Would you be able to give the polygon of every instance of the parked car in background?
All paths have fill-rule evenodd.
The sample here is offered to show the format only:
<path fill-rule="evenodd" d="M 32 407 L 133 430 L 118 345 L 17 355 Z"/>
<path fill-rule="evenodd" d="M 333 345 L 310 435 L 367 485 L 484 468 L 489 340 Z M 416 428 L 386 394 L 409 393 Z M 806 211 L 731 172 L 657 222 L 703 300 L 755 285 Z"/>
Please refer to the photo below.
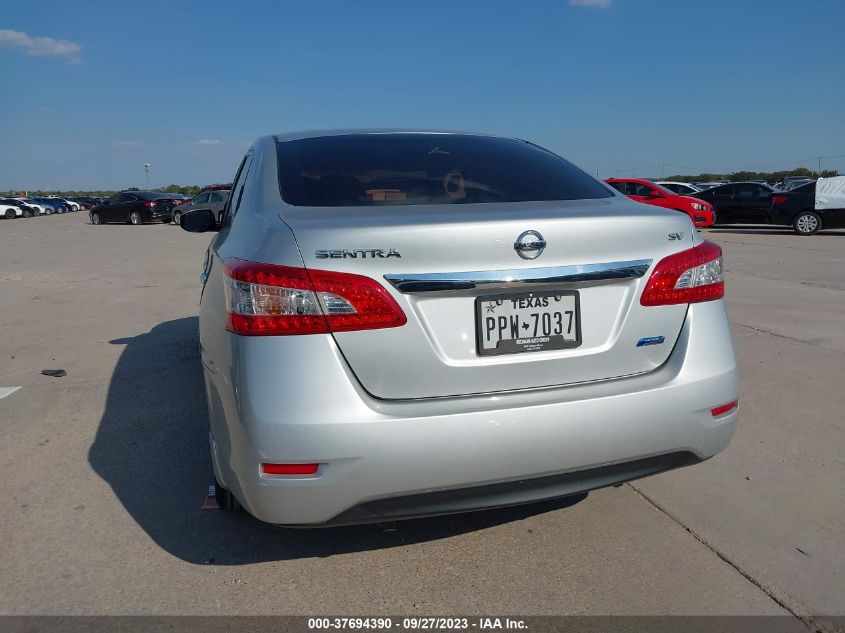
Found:
<path fill-rule="evenodd" d="M 76 211 L 80 210 L 81 206 L 80 204 L 76 202 L 62 197 L 56 196 L 47 196 L 48 200 L 56 201 L 64 206 L 66 212 Z"/>
<path fill-rule="evenodd" d="M 770 213 L 770 223 L 778 225 L 791 226 L 799 235 L 812 235 L 824 229 L 845 228 L 845 176 L 826 178 L 800 185 L 787 191 L 775 192 Z"/>
<path fill-rule="evenodd" d="M 23 202 L 20 200 L 12 198 L 0 198 L 0 203 L 5 207 L 14 207 L 19 210 L 14 213 L 13 217 L 17 216 L 27 218 L 40 214 L 40 210 L 35 207 Z M 4 213 L 8 214 L 8 208 Z"/>
<path fill-rule="evenodd" d="M 182 213 L 198 209 L 208 209 L 213 212 L 219 226 L 222 221 L 222 212 L 231 190 L 222 186 L 213 186 L 215 187 L 205 189 L 186 203 L 173 207 L 173 222 L 178 225 L 181 217 Z"/>
<path fill-rule="evenodd" d="M 728 181 L 707 181 L 703 182 L 699 182 L 691 183 L 699 189 L 703 190 L 718 186 L 723 184 L 727 184 Z"/>
<path fill-rule="evenodd" d="M 81 196 L 79 197 L 74 197 L 69 199 L 81 205 L 83 209 L 87 210 L 91 208 L 97 204 L 99 204 L 104 200 L 101 198 L 97 198 L 85 196 Z"/>
<path fill-rule="evenodd" d="M 693 194 L 693 197 L 703 200 L 712 205 L 716 212 L 718 219 L 717 224 L 742 223 L 767 223 L 774 190 L 766 184 L 750 182 L 738 182 L 721 185 Z"/>
<path fill-rule="evenodd" d="M 807 178 L 802 178 L 788 177 L 783 181 L 782 190 L 788 191 L 811 182 L 813 182 L 813 179 Z"/>
<path fill-rule="evenodd" d="M 221 229 L 208 246 L 199 311 L 200 355 L 209 409 L 209 444 L 219 506 L 230 511 L 242 506 L 261 521 L 292 525 L 331 525 L 394 520 L 504 506 L 575 494 L 703 461 L 727 447 L 737 423 L 737 370 L 725 308 L 720 246 L 701 239 L 684 216 L 630 201 L 558 156 L 521 140 L 467 134 L 345 131 L 269 136 L 258 140 L 241 162 Z M 216 226 L 212 211 L 200 209 L 182 215 L 182 228 L 201 233 Z M 459 232 L 459 246 L 442 236 Z"/>
<path fill-rule="evenodd" d="M 690 195 L 699 192 L 701 189 L 689 183 L 670 181 L 655 181 L 655 183 L 679 195 Z"/>
<path fill-rule="evenodd" d="M 45 213 L 48 215 L 55 213 L 64 213 L 67 211 L 67 207 L 61 202 L 53 199 L 41 197 L 30 198 L 36 202 L 45 207 Z"/>
<path fill-rule="evenodd" d="M 22 217 L 23 213 L 22 209 L 18 206 L 0 201 L 0 218 L 9 220 L 14 219 L 17 217 Z"/>
<path fill-rule="evenodd" d="M 47 214 L 48 207 L 30 198 L 23 198 L 19 197 L 13 199 L 23 203 L 33 209 L 36 212 L 33 214 L 42 215 Z M 50 208 L 50 213 L 52 213 L 52 208 Z"/>
<path fill-rule="evenodd" d="M 695 226 L 700 228 L 712 226 L 716 220 L 712 207 L 708 203 L 683 195 L 679 195 L 674 192 L 646 179 L 625 178 L 612 178 L 605 181 L 611 186 L 636 201 L 684 213 L 689 216 Z"/>
<path fill-rule="evenodd" d="M 158 192 L 144 191 L 124 191 L 112 196 L 102 203 L 89 210 L 89 214 L 92 224 L 96 225 L 114 222 L 128 223 L 138 225 L 149 222 L 160 221 L 164 223 L 170 223 L 172 219 L 172 211 L 175 201 L 172 195 Z"/>

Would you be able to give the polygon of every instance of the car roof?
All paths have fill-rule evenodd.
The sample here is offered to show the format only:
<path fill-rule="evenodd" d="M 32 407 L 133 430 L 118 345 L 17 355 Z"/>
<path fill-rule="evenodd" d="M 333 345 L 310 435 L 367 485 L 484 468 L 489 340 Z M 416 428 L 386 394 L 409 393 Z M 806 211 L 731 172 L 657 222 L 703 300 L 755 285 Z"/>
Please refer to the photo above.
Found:
<path fill-rule="evenodd" d="M 635 182 L 645 184 L 660 184 L 648 179 L 642 178 L 628 178 L 620 177 L 618 178 L 608 178 L 607 182 L 613 181 L 626 182 Z"/>
<path fill-rule="evenodd" d="M 121 194 L 126 194 L 133 195 L 141 199 L 154 199 L 169 198 L 171 194 L 165 194 L 160 192 L 148 191 L 143 191 L 128 190 L 119 192 Z"/>
<path fill-rule="evenodd" d="M 738 182 L 726 183 L 727 184 L 736 184 L 740 185 L 745 184 L 752 184 L 766 187 L 771 189 L 772 188 L 768 183 L 757 181 L 736 181 Z"/>
<path fill-rule="evenodd" d="M 349 128 L 347 129 L 324 129 L 288 132 L 271 135 L 276 141 L 281 142 L 314 138 L 336 136 L 363 135 L 398 134 L 441 135 L 482 136 L 488 137 L 507 138 L 494 135 L 482 133 L 451 130 L 441 130 L 406 128 Z"/>

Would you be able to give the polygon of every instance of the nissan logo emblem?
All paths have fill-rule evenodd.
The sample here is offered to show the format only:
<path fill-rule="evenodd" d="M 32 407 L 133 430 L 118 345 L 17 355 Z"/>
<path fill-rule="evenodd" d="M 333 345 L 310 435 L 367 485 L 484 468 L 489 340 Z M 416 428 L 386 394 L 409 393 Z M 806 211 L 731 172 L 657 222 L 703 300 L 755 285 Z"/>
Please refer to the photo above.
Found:
<path fill-rule="evenodd" d="M 521 258 L 529 260 L 539 257 L 542 253 L 546 246 L 546 242 L 543 237 L 538 231 L 532 230 L 527 230 L 519 235 L 514 244 L 514 249 Z"/>

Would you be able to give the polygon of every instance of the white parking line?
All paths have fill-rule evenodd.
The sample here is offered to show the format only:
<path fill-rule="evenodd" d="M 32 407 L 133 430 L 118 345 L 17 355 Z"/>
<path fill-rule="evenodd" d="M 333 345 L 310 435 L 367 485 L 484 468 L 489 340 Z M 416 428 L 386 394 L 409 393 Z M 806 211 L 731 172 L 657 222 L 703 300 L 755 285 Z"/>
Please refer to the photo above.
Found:
<path fill-rule="evenodd" d="M 10 395 L 22 387 L 18 386 L 16 387 L 0 387 L 0 399 L 2 399 L 9 395 Z"/>

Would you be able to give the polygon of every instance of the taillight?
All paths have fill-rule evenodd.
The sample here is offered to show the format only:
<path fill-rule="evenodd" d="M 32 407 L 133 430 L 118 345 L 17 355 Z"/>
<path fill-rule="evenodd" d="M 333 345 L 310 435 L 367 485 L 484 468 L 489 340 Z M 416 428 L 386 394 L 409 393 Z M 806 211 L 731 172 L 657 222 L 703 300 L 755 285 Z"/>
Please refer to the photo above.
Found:
<path fill-rule="evenodd" d="M 156 203 L 156 201 L 145 201 L 142 205 L 148 208 L 152 208 L 155 207 Z"/>
<path fill-rule="evenodd" d="M 244 335 L 296 335 L 387 328 L 402 326 L 407 322 L 404 312 L 386 290 L 373 279 L 358 275 L 274 265 L 234 259 L 224 261 L 228 316 L 227 330 Z"/>
<path fill-rule="evenodd" d="M 640 298 L 641 306 L 654 306 L 701 302 L 719 299 L 724 296 L 724 283 L 721 258 L 721 248 L 715 243 L 705 241 L 698 246 L 669 256 L 661 260 L 655 267 Z"/>
<path fill-rule="evenodd" d="M 773 203 L 778 205 L 783 204 L 789 199 L 789 196 L 785 195 L 774 195 L 772 199 Z"/>

